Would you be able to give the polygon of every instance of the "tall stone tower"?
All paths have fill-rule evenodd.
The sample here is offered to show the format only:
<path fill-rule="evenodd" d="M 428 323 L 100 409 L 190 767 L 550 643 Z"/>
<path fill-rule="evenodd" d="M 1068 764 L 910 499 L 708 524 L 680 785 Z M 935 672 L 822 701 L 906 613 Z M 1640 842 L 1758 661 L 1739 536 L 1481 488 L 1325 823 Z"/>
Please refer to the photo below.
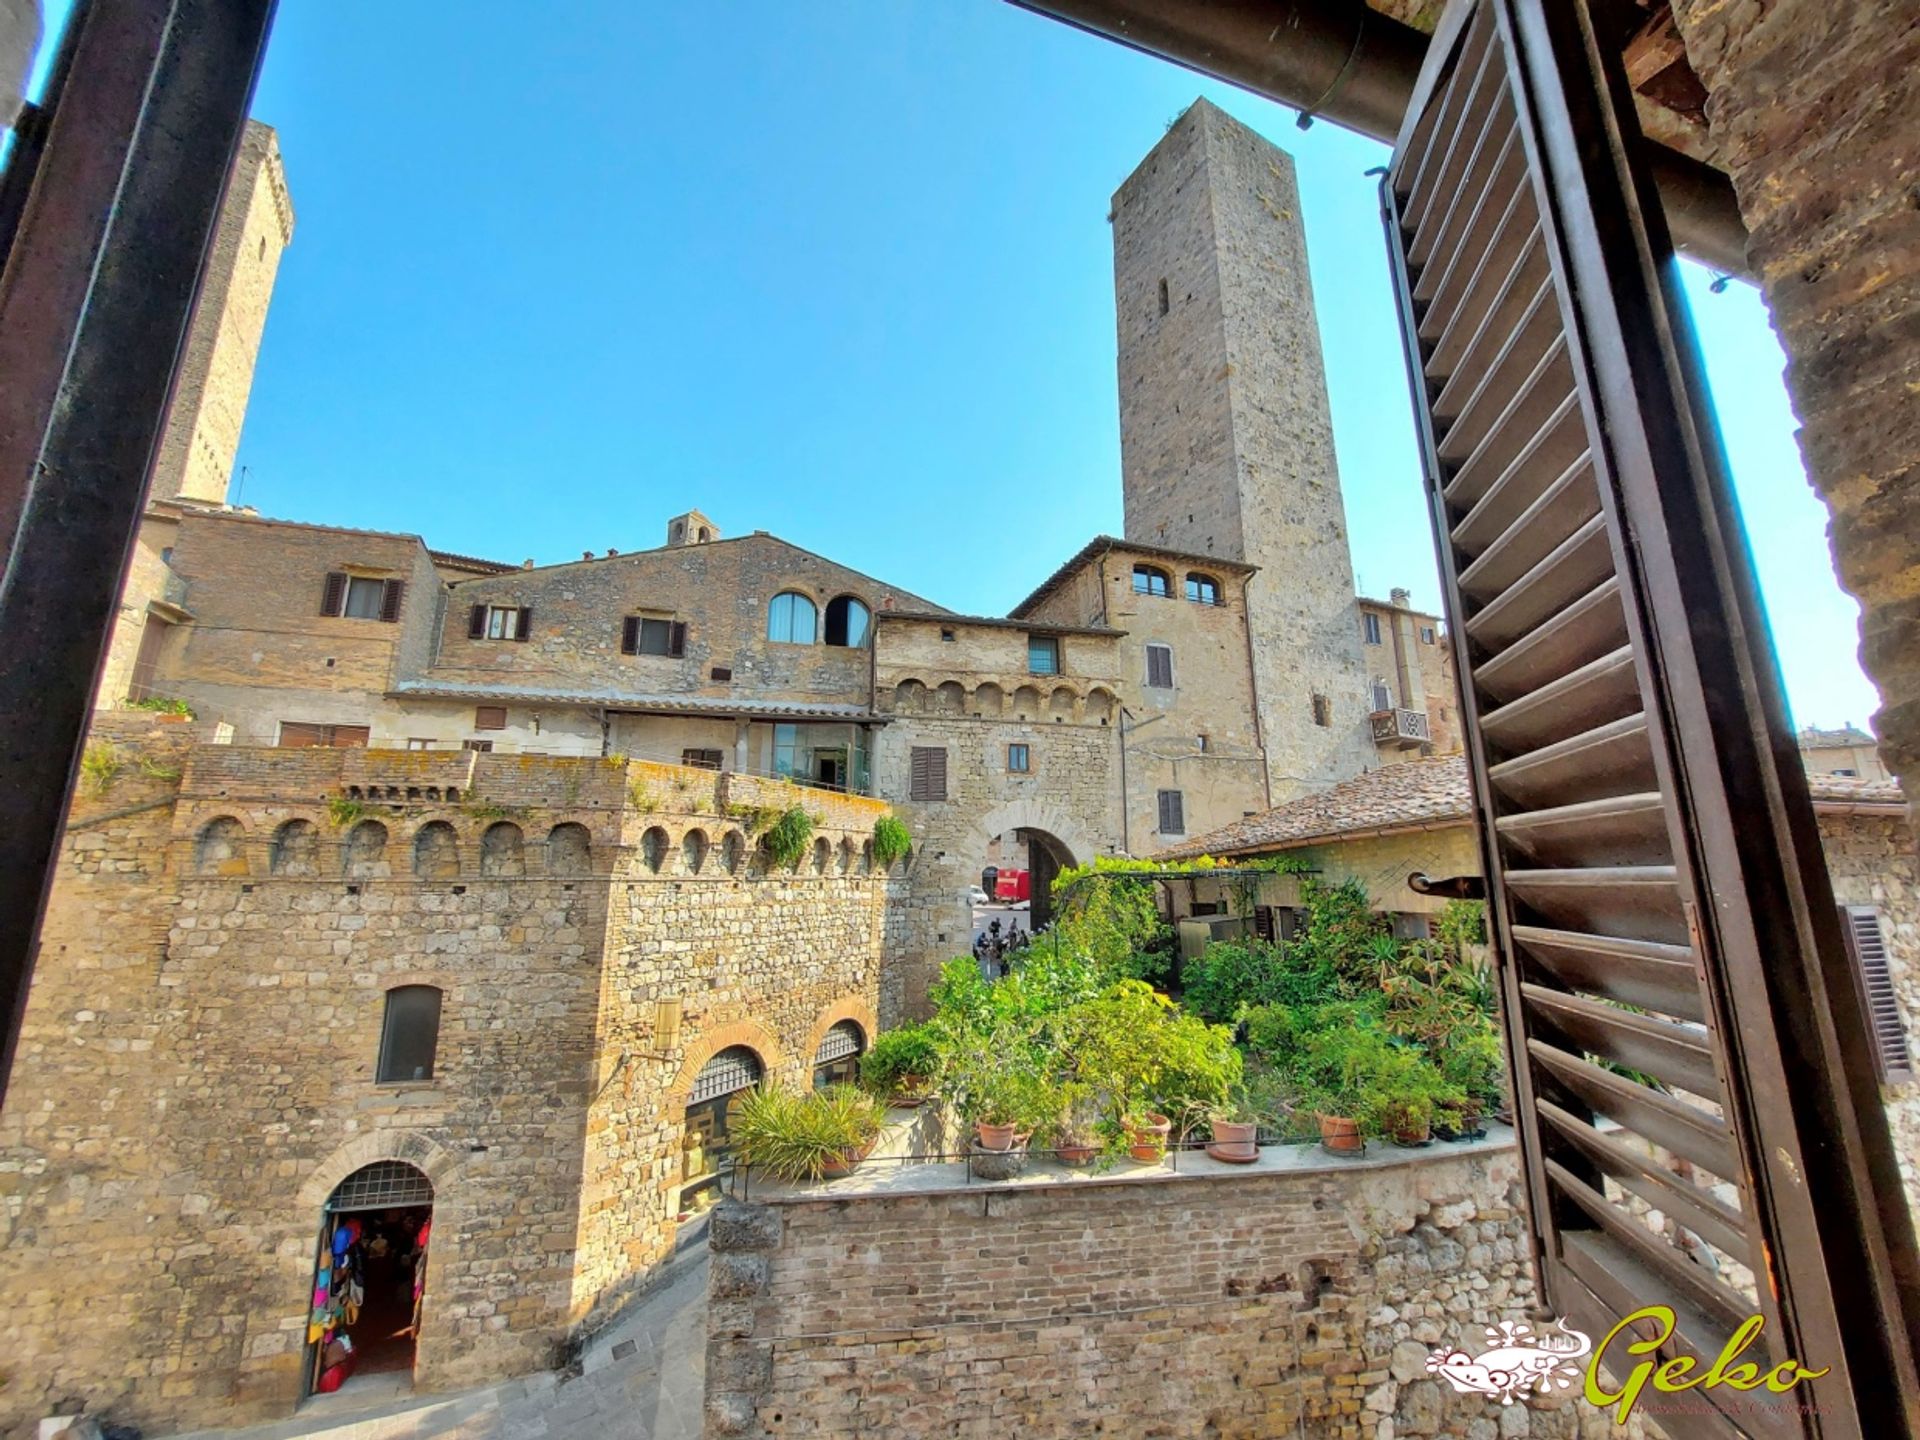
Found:
<path fill-rule="evenodd" d="M 274 129 L 251 119 L 247 124 L 218 225 L 204 283 L 182 357 L 182 368 L 154 472 L 149 500 L 188 499 L 217 503 L 226 502 L 266 318 L 282 253 L 291 237 L 295 220 Z"/>
<path fill-rule="evenodd" d="M 1321 350 L 1292 160 L 1287 154 L 1201 98 L 1188 109 L 1116 193 L 1112 205 L 1126 537 L 1130 540 L 1237 559 L 1261 567 L 1249 586 L 1248 604 L 1261 735 L 1275 804 L 1350 777 L 1376 763 L 1367 720 L 1370 704 Z"/>

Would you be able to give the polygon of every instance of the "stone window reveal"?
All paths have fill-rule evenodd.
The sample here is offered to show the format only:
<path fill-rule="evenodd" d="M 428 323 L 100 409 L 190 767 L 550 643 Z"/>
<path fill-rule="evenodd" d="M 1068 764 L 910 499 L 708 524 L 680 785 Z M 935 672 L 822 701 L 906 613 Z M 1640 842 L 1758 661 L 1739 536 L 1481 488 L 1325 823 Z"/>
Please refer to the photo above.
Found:
<path fill-rule="evenodd" d="M 530 638 L 532 607 L 475 604 L 470 609 L 468 635 L 470 639 L 525 641 Z"/>
<path fill-rule="evenodd" d="M 720 1098 L 754 1087 L 764 1075 L 764 1065 L 756 1053 L 743 1045 L 721 1050 L 707 1062 L 697 1077 L 688 1098 L 689 1107 Z"/>
<path fill-rule="evenodd" d="M 870 620 L 870 613 L 864 603 L 852 596 L 839 596 L 828 603 L 825 616 L 824 642 L 829 646 L 858 648 L 866 643 Z"/>
<path fill-rule="evenodd" d="M 817 610 L 813 601 L 799 592 L 783 592 L 774 596 L 769 605 L 767 638 L 773 642 L 812 645 L 817 638 Z"/>
<path fill-rule="evenodd" d="M 1028 642 L 1029 673 L 1044 675 L 1057 675 L 1061 672 L 1059 639 L 1055 636 L 1030 636 Z"/>
<path fill-rule="evenodd" d="M 425 985 L 400 986 L 388 991 L 377 1073 L 379 1083 L 429 1080 L 433 1074 L 442 1005 L 441 989 Z"/>
<path fill-rule="evenodd" d="M 1016 773 L 1030 773 L 1030 749 L 1029 745 L 1016 743 L 1008 745 L 1007 758 L 1007 770 Z"/>
<path fill-rule="evenodd" d="M 481 869 L 483 874 L 507 877 L 519 877 L 525 874 L 523 833 L 518 825 L 502 820 L 490 826 L 483 834 L 481 844 Z"/>
<path fill-rule="evenodd" d="M 1197 573 L 1189 573 L 1185 581 L 1185 594 L 1189 601 L 1210 605 L 1217 605 L 1221 604 L 1219 583 L 1212 577 Z"/>
<path fill-rule="evenodd" d="M 664 618 L 628 616 L 623 623 L 621 650 L 623 654 L 679 657 L 684 655 L 687 632 L 687 623 Z"/>
<path fill-rule="evenodd" d="M 1132 590 L 1137 594 L 1165 598 L 1170 597 L 1172 592 L 1171 579 L 1167 572 L 1151 565 L 1141 564 L 1133 566 L 1132 577 Z"/>

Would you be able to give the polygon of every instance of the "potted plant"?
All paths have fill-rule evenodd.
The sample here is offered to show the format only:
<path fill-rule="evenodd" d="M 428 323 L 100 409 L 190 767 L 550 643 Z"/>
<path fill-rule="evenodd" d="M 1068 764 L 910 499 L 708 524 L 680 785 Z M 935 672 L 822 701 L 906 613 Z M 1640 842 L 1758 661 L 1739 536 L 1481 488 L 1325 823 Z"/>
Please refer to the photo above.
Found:
<path fill-rule="evenodd" d="M 1069 1082 L 1061 1087 L 1061 1102 L 1052 1126 L 1052 1136 L 1056 1155 L 1063 1164 L 1074 1167 L 1089 1165 L 1097 1156 L 1101 1148 L 1098 1111 L 1089 1087 L 1079 1082 Z"/>
<path fill-rule="evenodd" d="M 924 1103 L 938 1067 L 939 1059 L 933 1035 L 925 1025 L 911 1025 L 884 1032 L 877 1036 L 860 1060 L 860 1081 L 870 1091 L 890 1103 L 910 1107 Z"/>
<path fill-rule="evenodd" d="M 1211 1137 L 1206 1147 L 1208 1156 L 1229 1163 L 1251 1163 L 1258 1157 L 1260 1128 L 1274 1123 L 1274 1115 L 1266 1096 L 1257 1092 L 1254 1082 L 1244 1080 L 1235 1086 L 1227 1101 L 1210 1112 L 1209 1122 Z"/>
<path fill-rule="evenodd" d="M 1128 1152 L 1132 1159 L 1146 1163 L 1159 1162 L 1164 1156 L 1168 1138 L 1172 1129 L 1172 1120 L 1166 1115 L 1156 1111 L 1147 1111 L 1139 1113 L 1129 1113 L 1124 1121 L 1128 1139 Z"/>
<path fill-rule="evenodd" d="M 882 1127 L 883 1111 L 871 1097 L 852 1086 L 835 1086 L 803 1095 L 771 1087 L 759 1088 L 744 1093 L 729 1110 L 729 1129 L 739 1160 L 790 1182 L 812 1182 L 848 1174 L 868 1155 Z"/>
<path fill-rule="evenodd" d="M 1483 1117 L 1501 1105 L 1504 1060 L 1499 1039 L 1488 1024 L 1463 1035 L 1450 1037 L 1436 1058 L 1442 1074 L 1459 1096 L 1453 1111 L 1436 1116 L 1435 1133 L 1445 1140 L 1481 1138 L 1485 1133 Z"/>
<path fill-rule="evenodd" d="M 1375 1081 L 1393 1062 L 1394 1045 L 1384 1034 L 1362 1024 L 1316 1031 L 1303 1039 L 1296 1061 L 1295 1080 L 1299 1107 L 1316 1118 L 1323 1147 L 1336 1155 L 1362 1152 L 1367 1137 L 1381 1133 L 1379 1107 L 1382 1093 Z"/>

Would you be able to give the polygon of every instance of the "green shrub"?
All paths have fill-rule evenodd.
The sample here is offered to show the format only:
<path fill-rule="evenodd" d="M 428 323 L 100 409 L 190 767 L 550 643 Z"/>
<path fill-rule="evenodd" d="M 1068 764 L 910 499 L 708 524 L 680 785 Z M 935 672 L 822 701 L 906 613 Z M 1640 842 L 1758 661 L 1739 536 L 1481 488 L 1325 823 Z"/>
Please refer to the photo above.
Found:
<path fill-rule="evenodd" d="M 1189 961 L 1182 973 L 1183 1004 L 1205 1018 L 1223 1024 L 1236 1020 L 1244 1007 L 1275 1002 L 1286 966 L 1285 956 L 1278 947 L 1256 940 L 1244 945 L 1219 940 L 1208 944 L 1202 954 Z"/>
<path fill-rule="evenodd" d="M 118 748 L 109 741 L 96 741 L 86 746 L 81 761 L 82 786 L 93 795 L 102 795 L 110 788 L 123 766 L 123 758 Z"/>
<path fill-rule="evenodd" d="M 875 1094 L 884 1097 L 896 1093 L 902 1081 L 910 1077 L 929 1081 L 937 1074 L 939 1059 L 935 1036 L 927 1025 L 911 1025 L 884 1032 L 877 1036 L 860 1060 L 861 1083 Z"/>
<path fill-rule="evenodd" d="M 784 811 L 766 830 L 762 842 L 773 865 L 795 870 L 808 851 L 814 826 L 813 817 L 801 806 L 796 804 Z"/>
<path fill-rule="evenodd" d="M 157 696 L 123 702 L 126 708 L 193 718 L 194 713 L 187 701 L 177 698 Z"/>
<path fill-rule="evenodd" d="M 907 826 L 895 816 L 888 814 L 875 821 L 872 837 L 874 860 L 879 867 L 888 868 L 909 855 L 912 847 L 912 838 Z"/>
<path fill-rule="evenodd" d="M 879 1133 L 885 1115 L 874 1098 L 852 1086 L 834 1086 L 804 1095 L 769 1087 L 752 1089 L 735 1102 L 728 1119 L 728 1129 L 740 1160 L 779 1178 L 795 1182 L 820 1180 L 830 1165 L 850 1160 Z"/>

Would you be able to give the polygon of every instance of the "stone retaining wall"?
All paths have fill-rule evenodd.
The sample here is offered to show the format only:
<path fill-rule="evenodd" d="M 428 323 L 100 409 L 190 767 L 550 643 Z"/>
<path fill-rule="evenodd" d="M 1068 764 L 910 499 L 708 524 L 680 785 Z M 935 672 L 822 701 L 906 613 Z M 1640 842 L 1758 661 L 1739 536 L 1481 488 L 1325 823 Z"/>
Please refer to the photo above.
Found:
<path fill-rule="evenodd" d="M 1639 1418 L 1619 1429 L 1600 1410 L 1565 1399 L 1507 1408 L 1427 1376 L 1428 1351 L 1445 1341 L 1475 1349 L 1488 1323 L 1525 1319 L 1533 1296 L 1517 1159 L 1511 1149 L 1263 1174 L 776 1200 L 756 1205 L 727 1204 L 714 1216 L 708 1367 L 708 1437 L 1061 1437 L 1099 1434 L 1210 1439 L 1286 1435 L 1366 1440 L 1443 1435 L 1479 1440 L 1641 1434 Z"/>

